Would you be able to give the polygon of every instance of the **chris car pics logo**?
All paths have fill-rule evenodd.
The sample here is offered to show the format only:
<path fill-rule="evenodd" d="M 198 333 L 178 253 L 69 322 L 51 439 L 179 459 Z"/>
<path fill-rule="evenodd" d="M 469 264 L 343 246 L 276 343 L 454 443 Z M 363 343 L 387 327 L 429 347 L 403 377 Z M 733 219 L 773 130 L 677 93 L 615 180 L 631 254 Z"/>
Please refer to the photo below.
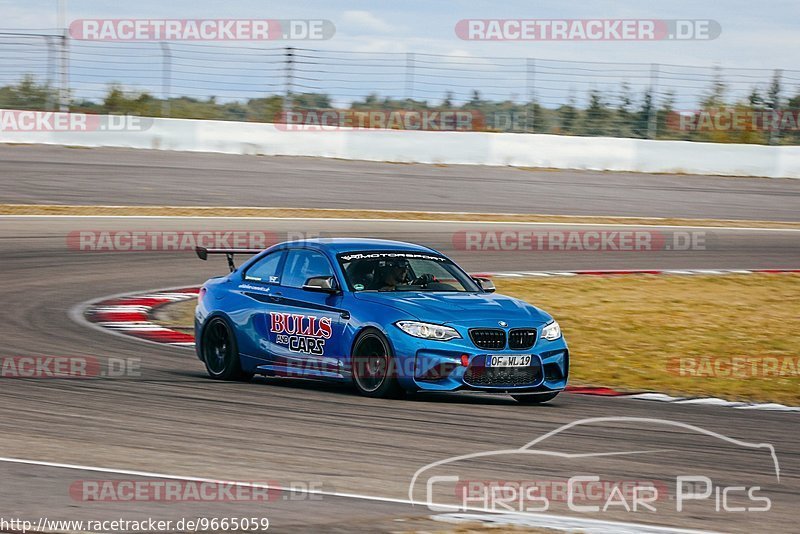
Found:
<path fill-rule="evenodd" d="M 477 511 L 526 513 L 551 511 L 560 508 L 579 513 L 615 512 L 632 513 L 761 513 L 771 511 L 773 501 L 768 495 L 780 482 L 780 468 L 774 446 L 768 443 L 755 443 L 739 440 L 686 423 L 661 419 L 629 417 L 599 417 L 579 420 L 559 427 L 520 447 L 464 454 L 443 459 L 426 465 L 416 471 L 409 485 L 408 499 L 428 506 L 431 511 Z M 707 441 L 704 451 L 718 447 L 745 449 L 750 456 L 740 467 L 741 477 L 733 480 L 727 467 L 718 472 L 702 458 L 694 465 L 689 459 L 691 451 L 666 447 L 663 442 L 664 431 L 679 432 L 688 439 Z M 679 462 L 664 461 L 665 470 L 656 471 L 648 477 L 631 479 L 629 470 L 623 466 L 625 475 L 616 478 L 612 472 L 592 473 L 598 458 L 613 456 L 620 462 L 657 455 L 659 459 L 673 453 Z M 565 440 L 579 448 L 583 442 L 575 439 L 586 426 L 588 438 L 598 435 L 596 426 L 610 424 L 615 431 L 635 432 L 641 444 L 636 450 L 609 449 L 591 438 L 587 440 L 589 452 L 565 452 Z M 514 480 L 495 475 L 489 470 L 489 479 L 475 479 L 472 468 L 477 464 L 497 466 L 497 475 L 513 468 Z"/>

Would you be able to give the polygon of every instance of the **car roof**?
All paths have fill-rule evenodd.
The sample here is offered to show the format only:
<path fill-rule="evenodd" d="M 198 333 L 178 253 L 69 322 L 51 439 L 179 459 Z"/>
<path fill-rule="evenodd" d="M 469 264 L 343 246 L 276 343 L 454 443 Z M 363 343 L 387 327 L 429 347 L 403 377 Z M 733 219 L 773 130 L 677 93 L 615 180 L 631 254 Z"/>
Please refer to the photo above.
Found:
<path fill-rule="evenodd" d="M 316 238 L 299 241 L 282 243 L 282 246 L 290 246 L 299 244 L 308 245 L 317 245 L 321 248 L 323 248 L 334 254 L 363 251 L 375 251 L 379 250 L 423 252 L 440 254 L 438 252 L 428 247 L 416 244 L 398 241 L 367 238 Z"/>

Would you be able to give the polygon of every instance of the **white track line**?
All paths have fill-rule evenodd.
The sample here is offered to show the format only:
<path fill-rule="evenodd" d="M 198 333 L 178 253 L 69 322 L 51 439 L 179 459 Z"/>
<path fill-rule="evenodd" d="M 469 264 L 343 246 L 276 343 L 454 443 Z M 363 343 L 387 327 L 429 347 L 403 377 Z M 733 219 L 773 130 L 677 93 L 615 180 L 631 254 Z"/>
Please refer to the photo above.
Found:
<path fill-rule="evenodd" d="M 214 484 L 260 489 L 270 489 L 286 492 L 406 505 L 417 506 L 427 506 L 426 502 L 359 494 L 317 490 L 235 481 L 189 476 L 185 476 L 126 469 L 111 468 L 5 457 L 0 457 L 0 462 L 15 464 L 104 473 L 129 476 Z M 631 532 L 676 534 L 699 534 L 709 532 L 616 521 L 608 521 L 538 513 L 521 512 L 513 514 L 517 521 L 527 521 L 566 531 L 581 530 L 594 533 Z M 481 513 L 486 520 L 494 515 L 490 510 L 473 507 L 462 507 L 436 504 L 442 508 L 450 508 L 455 512 L 467 511 Z"/>
<path fill-rule="evenodd" d="M 235 220 L 309 221 L 318 222 L 330 221 L 334 222 L 405 223 L 483 225 L 532 226 L 575 226 L 598 227 L 625 227 L 648 228 L 683 229 L 720 230 L 733 231 L 800 232 L 800 228 L 771 228 L 724 226 L 698 226 L 684 225 L 617 223 L 610 224 L 602 223 L 554 222 L 510 221 L 479 221 L 424 219 L 361 218 L 304 217 L 246 216 L 239 217 L 231 216 L 133 215 L 55 215 L 0 215 L 0 218 L 16 219 L 33 218 L 65 218 L 110 219 L 164 219 Z"/>

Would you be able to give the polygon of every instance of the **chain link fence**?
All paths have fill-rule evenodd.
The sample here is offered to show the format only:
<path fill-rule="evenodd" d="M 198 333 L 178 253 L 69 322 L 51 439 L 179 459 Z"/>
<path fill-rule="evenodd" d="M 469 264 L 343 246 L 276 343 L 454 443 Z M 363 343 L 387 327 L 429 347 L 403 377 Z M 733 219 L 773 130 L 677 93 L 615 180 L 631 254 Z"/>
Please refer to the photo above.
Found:
<path fill-rule="evenodd" d="M 800 106 L 800 70 L 753 69 L 691 66 L 671 64 L 571 61 L 512 57 L 464 57 L 419 53 L 360 52 L 242 44 L 167 42 L 116 43 L 73 40 L 61 35 L 6 32 L 0 34 L 0 108 L 62 110 L 192 118 L 279 122 L 288 110 L 332 109 L 469 110 L 480 114 L 479 130 L 496 131 L 781 144 L 800 144 L 795 112 Z"/>

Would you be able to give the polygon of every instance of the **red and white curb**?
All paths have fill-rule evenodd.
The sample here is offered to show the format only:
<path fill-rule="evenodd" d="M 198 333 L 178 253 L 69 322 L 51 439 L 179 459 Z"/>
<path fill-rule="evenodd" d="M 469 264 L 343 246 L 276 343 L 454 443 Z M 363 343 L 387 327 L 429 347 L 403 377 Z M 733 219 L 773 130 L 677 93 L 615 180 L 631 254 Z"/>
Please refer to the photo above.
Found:
<path fill-rule="evenodd" d="M 717 275 L 742 274 L 753 274 L 800 273 L 800 269 L 751 269 L 747 270 L 739 269 L 673 269 L 669 270 L 653 269 L 627 269 L 623 270 L 588 270 L 566 271 L 525 271 L 488 273 L 482 273 L 483 276 L 502 278 L 542 277 L 597 276 L 630 275 Z"/>
<path fill-rule="evenodd" d="M 159 325 L 153 321 L 153 312 L 159 307 L 178 302 L 195 299 L 199 291 L 198 286 L 118 295 L 90 302 L 78 307 L 73 315 L 79 322 L 83 321 L 112 333 L 132 337 L 149 342 L 189 348 L 194 348 L 194 336 Z M 614 397 L 681 404 L 720 406 L 748 410 L 760 410 L 790 412 L 800 412 L 800 407 L 793 407 L 775 403 L 754 403 L 731 401 L 715 398 L 674 397 L 663 393 L 651 392 L 623 392 L 607 387 L 585 386 L 568 386 L 566 391 L 575 394 Z M 594 274 L 628 274 L 631 272 L 609 271 L 574 271 L 567 275 Z M 800 270 L 770 270 L 766 271 L 716 271 L 720 274 L 731 273 L 772 272 L 800 272 Z M 671 274 L 671 271 L 652 271 L 645 274 Z M 493 273 L 497 276 L 511 273 Z M 531 276 L 531 272 L 521 276 Z"/>
<path fill-rule="evenodd" d="M 605 387 L 573 386 L 568 386 L 566 390 L 573 393 L 599 396 L 622 397 L 630 399 L 674 403 L 674 404 L 695 405 L 718 406 L 748 410 L 759 410 L 789 412 L 800 412 L 800 407 L 795 407 L 774 403 L 752 403 L 740 401 L 732 401 L 711 397 L 675 397 L 663 393 L 647 392 L 633 393 L 618 391 Z"/>
<path fill-rule="evenodd" d="M 96 326 L 106 329 L 115 333 L 125 335 L 152 342 L 177 346 L 194 347 L 194 336 L 159 325 L 152 320 L 154 310 L 164 305 L 198 298 L 199 287 L 190 287 L 151 292 L 132 294 L 112 297 L 93 302 L 85 306 L 82 315 L 84 319 Z"/>

